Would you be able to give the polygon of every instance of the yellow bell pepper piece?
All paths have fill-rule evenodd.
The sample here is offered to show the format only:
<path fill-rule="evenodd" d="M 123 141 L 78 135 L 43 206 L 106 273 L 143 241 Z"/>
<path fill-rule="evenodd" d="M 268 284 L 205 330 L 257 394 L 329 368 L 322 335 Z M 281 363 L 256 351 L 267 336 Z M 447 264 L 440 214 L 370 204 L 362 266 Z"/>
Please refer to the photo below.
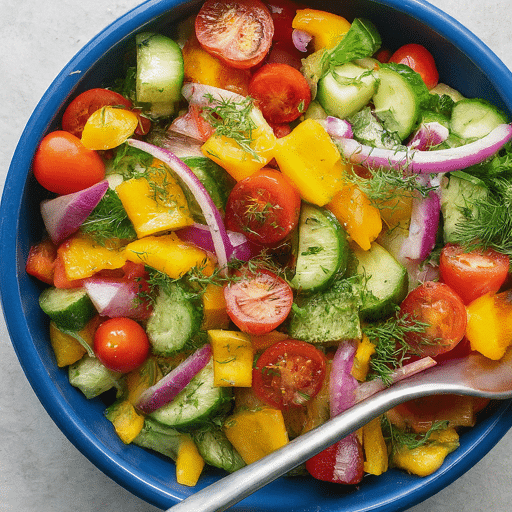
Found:
<path fill-rule="evenodd" d="M 306 419 L 302 433 L 305 433 L 315 428 L 330 419 L 330 396 L 329 387 L 331 367 L 331 360 L 327 360 L 326 373 L 321 389 L 318 394 L 306 403 Z"/>
<path fill-rule="evenodd" d="M 357 349 L 354 358 L 353 366 L 351 372 L 352 376 L 360 382 L 365 382 L 369 369 L 371 356 L 375 353 L 376 347 L 368 338 L 365 334 L 358 343 Z"/>
<path fill-rule="evenodd" d="M 127 391 L 126 400 L 130 403 L 135 406 L 138 402 L 141 395 L 144 391 L 156 383 L 161 377 L 161 373 L 157 364 L 154 358 L 149 357 L 141 366 L 127 374 L 125 378 L 125 383 Z"/>
<path fill-rule="evenodd" d="M 183 48 L 184 69 L 185 81 L 189 82 L 205 84 L 234 92 L 247 97 L 249 83 L 251 74 L 248 70 L 236 69 L 225 64 L 216 57 L 212 55 L 202 48 L 194 35 L 187 40 Z"/>
<path fill-rule="evenodd" d="M 390 230 L 398 226 L 403 221 L 407 221 L 411 218 L 413 195 L 400 195 L 400 194 L 395 197 L 385 200 L 380 200 L 376 201 L 376 205 L 380 212 L 380 215 L 382 220 Z"/>
<path fill-rule="evenodd" d="M 275 152 L 275 157 L 280 169 L 296 186 L 304 200 L 322 207 L 330 202 L 335 194 L 340 188 L 345 167 L 338 150 L 321 124 L 312 119 L 307 119 L 293 129 L 289 135 L 278 139 Z"/>
<path fill-rule="evenodd" d="M 141 431 L 144 425 L 144 417 L 137 413 L 133 405 L 127 400 L 113 406 L 107 410 L 107 416 L 114 426 L 116 432 L 122 441 L 126 444 L 131 443 Z"/>
<path fill-rule="evenodd" d="M 379 475 L 387 471 L 388 467 L 388 453 L 386 444 L 381 427 L 381 418 L 379 416 L 362 427 L 362 442 L 365 456 L 364 467 L 364 472 L 375 475 Z"/>
<path fill-rule="evenodd" d="M 351 238 L 364 250 L 369 250 L 372 242 L 376 239 L 382 229 L 382 222 L 379 209 L 372 205 L 368 197 L 356 185 L 350 184 L 346 184 L 341 187 L 327 207 L 336 217 L 344 227 Z"/>
<path fill-rule="evenodd" d="M 189 434 L 183 434 L 181 438 L 176 461 L 176 480 L 179 484 L 192 487 L 196 485 L 204 467 L 205 463 L 203 458 L 199 453 L 193 440 Z"/>
<path fill-rule="evenodd" d="M 432 434 L 428 443 L 416 448 L 410 449 L 404 446 L 399 447 L 392 457 L 392 461 L 395 466 L 405 470 L 410 473 L 420 476 L 427 476 L 431 474 L 441 467 L 447 455 L 456 449 L 459 445 L 459 437 L 455 429 L 448 428 L 438 433 L 436 431 Z"/>
<path fill-rule="evenodd" d="M 504 356 L 507 349 L 512 343 L 512 293 L 507 291 L 497 294 L 486 294 L 476 299 L 467 306 L 467 320 L 466 335 L 470 342 L 471 349 L 479 352 L 490 359 L 497 360 Z"/>
<path fill-rule="evenodd" d="M 59 330 L 53 322 L 50 322 L 50 341 L 59 367 L 64 367 L 75 363 L 85 355 L 87 351 L 74 337 Z"/>
<path fill-rule="evenodd" d="M 228 417 L 224 425 L 224 430 L 229 440 L 242 457 L 247 465 L 254 462 L 280 448 L 288 443 L 288 436 L 281 411 L 273 408 L 264 407 L 255 411 L 245 410 L 241 410 Z"/>
<path fill-rule="evenodd" d="M 208 330 L 208 338 L 212 348 L 214 376 L 214 386 L 221 387 L 251 387 L 252 383 L 253 355 L 253 350 L 250 336 L 244 333 L 238 331 L 218 330 Z"/>
<path fill-rule="evenodd" d="M 96 150 L 106 150 L 115 148 L 125 142 L 134 132 L 138 125 L 138 118 L 136 114 L 128 110 L 121 108 L 109 106 L 105 106 L 94 112 L 88 119 L 84 127 L 81 138 L 82 144 L 89 149 Z"/>
<path fill-rule="evenodd" d="M 260 335 L 255 335 L 251 334 L 250 336 L 254 352 L 264 350 L 279 341 L 282 341 L 289 338 L 288 334 L 278 331 L 272 331 L 268 333 Z"/>
<path fill-rule="evenodd" d="M 146 237 L 127 244 L 124 253 L 127 260 L 137 263 L 141 262 L 167 275 L 173 279 L 177 279 L 181 277 L 190 270 L 195 267 L 199 268 L 204 274 L 208 276 L 212 274 L 215 266 L 213 259 L 204 251 L 191 243 L 181 241 L 175 233 L 167 235 Z"/>
<path fill-rule="evenodd" d="M 304 31 L 313 36 L 313 44 L 314 52 L 324 48 L 329 49 L 337 45 L 343 38 L 350 28 L 351 24 L 343 17 L 330 13 L 318 10 L 309 9 L 302 9 L 297 11 L 292 23 L 292 28 Z"/>
<path fill-rule="evenodd" d="M 206 331 L 212 329 L 228 329 L 230 322 L 230 320 L 226 310 L 226 304 L 223 287 L 210 283 L 207 286 L 202 296 L 203 310 L 203 320 L 201 329 Z"/>
<path fill-rule="evenodd" d="M 156 160 L 149 172 L 149 177 L 134 178 L 124 181 L 116 187 L 116 191 L 131 222 L 139 238 L 182 228 L 193 224 L 193 219 L 190 214 L 186 198 L 179 184 L 167 169 L 164 164 Z"/>
<path fill-rule="evenodd" d="M 60 245 L 58 253 L 62 260 L 67 278 L 71 280 L 87 278 L 102 270 L 121 268 L 127 262 L 123 252 L 119 247 L 119 243 L 115 240 L 108 242 L 104 245 L 98 244 L 92 237 L 79 233 L 74 235 Z"/>
<path fill-rule="evenodd" d="M 250 116 L 255 128 L 251 132 L 250 136 L 251 142 L 249 143 L 250 151 L 240 146 L 236 140 L 223 135 L 218 135 L 214 134 L 205 142 L 201 148 L 203 154 L 214 161 L 222 167 L 237 181 L 244 179 L 263 167 L 273 158 L 276 144 L 276 138 L 272 129 L 264 119 L 259 109 L 253 107 Z"/>

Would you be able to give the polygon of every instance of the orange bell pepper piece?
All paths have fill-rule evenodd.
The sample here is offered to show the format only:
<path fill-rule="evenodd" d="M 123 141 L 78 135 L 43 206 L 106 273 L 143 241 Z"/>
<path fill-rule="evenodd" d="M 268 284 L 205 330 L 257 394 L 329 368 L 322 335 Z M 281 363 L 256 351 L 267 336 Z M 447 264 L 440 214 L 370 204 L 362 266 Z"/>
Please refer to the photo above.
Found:
<path fill-rule="evenodd" d="M 40 280 L 48 284 L 53 285 L 54 279 L 54 265 L 57 254 L 57 248 L 50 239 L 46 239 L 30 248 L 26 264 L 26 272 Z"/>

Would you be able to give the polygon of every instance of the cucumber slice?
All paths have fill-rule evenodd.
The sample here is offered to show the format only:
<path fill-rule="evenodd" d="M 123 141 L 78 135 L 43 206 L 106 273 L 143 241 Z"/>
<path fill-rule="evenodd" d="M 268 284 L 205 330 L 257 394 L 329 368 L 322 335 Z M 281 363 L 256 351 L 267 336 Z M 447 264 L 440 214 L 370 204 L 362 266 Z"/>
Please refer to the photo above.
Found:
<path fill-rule="evenodd" d="M 136 35 L 137 61 L 136 84 L 136 99 L 138 103 L 149 103 L 151 107 L 151 114 L 157 117 L 172 115 L 175 109 L 175 103 L 181 98 L 181 90 L 184 78 L 184 63 L 181 50 L 177 43 L 165 36 L 150 32 L 145 32 Z"/>
<path fill-rule="evenodd" d="M 177 429 L 181 429 L 200 426 L 215 414 L 221 412 L 225 406 L 230 403 L 232 395 L 231 388 L 214 386 L 213 367 L 213 361 L 211 360 L 171 402 L 151 413 L 148 416 L 163 424 Z"/>
<path fill-rule="evenodd" d="M 113 387 L 120 388 L 119 380 L 122 375 L 107 369 L 97 358 L 86 355 L 68 368 L 68 377 L 71 385 L 78 388 L 84 394 L 87 399 L 92 399 L 113 388 Z"/>
<path fill-rule="evenodd" d="M 81 288 L 71 289 L 61 289 L 52 287 L 44 290 L 39 297 L 39 303 L 41 308 L 50 318 L 58 328 L 68 331 L 79 331 L 84 328 L 87 323 L 97 312 L 85 289 Z"/>
<path fill-rule="evenodd" d="M 356 273 L 365 277 L 367 293 L 363 295 L 363 301 L 360 311 L 362 319 L 370 321 L 380 320 L 392 314 L 395 310 L 395 306 L 401 303 L 407 294 L 408 288 L 408 276 L 406 268 L 401 264 L 385 249 L 380 245 L 374 242 L 369 250 L 365 251 L 356 246 L 352 249 L 357 262 Z"/>
<path fill-rule="evenodd" d="M 304 291 L 315 291 L 327 287 L 337 275 L 343 274 L 346 268 L 348 255 L 348 243 L 346 233 L 336 218 L 326 209 L 305 203 L 301 210 L 299 222 L 296 264 L 295 274 L 290 284 L 293 288 Z"/>
<path fill-rule="evenodd" d="M 372 71 L 364 68 L 353 63 L 347 63 L 336 67 L 318 82 L 318 87 L 316 99 L 329 115 L 335 116 L 342 119 L 349 117 L 357 112 L 369 102 L 377 89 L 377 79 Z"/>
<path fill-rule="evenodd" d="M 505 114 L 493 105 L 482 99 L 464 99 L 457 102 L 453 107 L 450 125 L 451 132 L 457 136 L 466 139 L 472 139 L 484 137 L 500 124 L 507 123 L 507 118 Z"/>
<path fill-rule="evenodd" d="M 422 103 L 429 100 L 428 90 L 418 74 L 405 65 L 397 65 L 391 66 L 383 65 L 378 72 L 379 84 L 377 91 L 373 98 L 375 113 L 388 131 L 397 133 L 402 140 L 411 134 L 418 119 Z"/>
<path fill-rule="evenodd" d="M 146 416 L 143 428 L 133 441 L 135 445 L 155 451 L 176 461 L 183 434 L 174 429 L 160 423 Z"/>
<path fill-rule="evenodd" d="M 195 336 L 200 329 L 203 316 L 200 304 L 195 302 L 177 283 L 173 283 L 166 289 L 161 289 L 156 299 L 151 316 L 147 321 L 146 330 L 154 355 L 169 356 L 184 348 L 185 344 Z"/>

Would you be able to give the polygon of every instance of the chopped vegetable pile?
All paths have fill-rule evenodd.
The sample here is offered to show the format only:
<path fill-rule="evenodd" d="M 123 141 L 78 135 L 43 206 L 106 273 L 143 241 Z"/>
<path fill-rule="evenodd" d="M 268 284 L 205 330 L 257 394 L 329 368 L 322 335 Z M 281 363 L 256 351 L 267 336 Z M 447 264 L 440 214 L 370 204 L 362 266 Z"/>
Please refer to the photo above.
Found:
<path fill-rule="evenodd" d="M 100 396 L 109 404 L 104 413 L 123 442 L 163 453 L 175 461 L 177 482 L 194 487 L 205 467 L 212 466 L 231 472 L 257 460 L 390 384 L 445 360 L 478 351 L 490 359 L 500 359 L 512 342 L 512 290 L 509 270 L 512 251 L 512 127 L 506 113 L 481 98 L 466 98 L 440 80 L 432 53 L 413 41 L 399 49 L 386 47 L 372 21 L 297 6 L 290 0 L 206 0 L 196 15 L 175 28 L 175 37 L 152 32 L 137 33 L 125 75 L 108 87 L 83 91 L 66 106 L 59 129 L 44 136 L 33 160 L 33 176 L 53 196 L 40 204 L 45 233 L 29 253 L 25 270 L 46 285 L 38 302 L 49 318 L 49 336 L 58 366 L 69 372 L 69 382 L 90 399 Z M 458 445 L 459 429 L 473 426 L 487 401 L 464 396 L 435 396 L 401 404 L 306 462 L 296 473 L 346 485 L 358 484 L 365 474 L 379 475 L 393 467 L 421 476 L 432 474 Z"/>

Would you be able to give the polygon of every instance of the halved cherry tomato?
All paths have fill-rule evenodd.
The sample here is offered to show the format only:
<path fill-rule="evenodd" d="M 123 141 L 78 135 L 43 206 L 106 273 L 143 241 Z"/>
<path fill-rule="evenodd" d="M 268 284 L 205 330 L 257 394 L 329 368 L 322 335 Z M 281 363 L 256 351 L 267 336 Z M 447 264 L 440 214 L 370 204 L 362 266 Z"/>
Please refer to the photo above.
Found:
<path fill-rule="evenodd" d="M 94 351 L 99 361 L 105 366 L 111 370 L 122 373 L 127 373 L 139 367 L 146 359 L 149 353 L 150 347 L 149 341 L 145 331 L 135 320 L 123 317 L 117 317 L 104 321 L 98 328 L 95 333 L 94 340 Z"/>
<path fill-rule="evenodd" d="M 439 268 L 442 279 L 449 286 L 460 296 L 464 303 L 468 304 L 477 298 L 489 292 L 494 293 L 498 291 L 507 278 L 510 264 L 509 256 L 499 253 L 493 249 L 466 251 L 460 245 L 448 244 L 441 251 Z"/>
<path fill-rule="evenodd" d="M 422 45 L 412 43 L 404 45 L 394 52 L 392 56 L 389 58 L 389 62 L 405 64 L 420 74 L 428 89 L 434 88 L 437 84 L 439 79 L 439 75 L 434 58 L 430 52 Z"/>
<path fill-rule="evenodd" d="M 311 344 L 296 340 L 286 340 L 275 343 L 264 351 L 258 359 L 253 370 L 253 388 L 255 393 L 261 400 L 275 408 L 282 409 L 302 405 L 318 394 L 322 386 L 326 373 L 326 359 L 323 353 Z"/>
<path fill-rule="evenodd" d="M 407 322 L 407 317 L 429 325 L 424 332 L 414 332 L 408 331 L 405 336 L 405 340 L 411 347 L 411 353 L 423 357 L 429 356 L 433 357 L 451 350 L 461 341 L 464 335 L 467 321 L 466 309 L 460 297 L 447 284 L 436 282 L 426 282 L 410 292 L 400 306 L 400 314 Z"/>
<path fill-rule="evenodd" d="M 279 41 L 273 44 L 266 58 L 265 63 L 271 64 L 272 63 L 286 64 L 300 71 L 302 64 L 302 59 L 305 55 L 296 48 L 290 44 Z"/>
<path fill-rule="evenodd" d="M 228 229 L 244 233 L 248 239 L 259 244 L 272 245 L 285 239 L 297 225 L 300 212 L 300 196 L 297 190 L 281 172 L 268 168 L 264 168 L 237 183 L 230 193 L 226 206 L 225 222 Z"/>
<path fill-rule="evenodd" d="M 270 48 L 274 32 L 274 26 L 271 14 L 265 5 L 259 0 L 207 0 L 200 9 L 195 21 L 195 30 L 197 38 L 204 49 L 230 66 L 240 69 L 247 69 L 257 65 L 263 60 Z"/>
<path fill-rule="evenodd" d="M 118 93 L 107 89 L 95 88 L 83 92 L 73 99 L 64 112 L 62 119 L 62 126 L 63 130 L 68 131 L 80 139 L 84 127 L 91 114 L 103 107 L 108 106 L 121 106 L 128 109 L 132 107 L 132 102 Z"/>
<path fill-rule="evenodd" d="M 45 136 L 42 140 L 35 154 L 33 162 L 33 172 L 37 181 L 48 190 L 60 194 L 67 194 L 79 191 L 89 187 L 104 179 L 105 173 L 105 165 L 98 153 L 85 147 L 77 137 L 66 131 L 54 131 Z"/>
<path fill-rule="evenodd" d="M 259 335 L 269 333 L 281 324 L 286 318 L 291 310 L 293 299 L 293 292 L 290 286 L 280 277 L 265 269 L 261 269 L 253 272 L 247 270 L 242 272 L 239 279 L 232 282 L 223 289 L 226 302 L 226 310 L 231 320 L 240 330 L 249 334 Z"/>
<path fill-rule="evenodd" d="M 301 72 L 287 64 L 271 63 L 263 66 L 254 74 L 249 84 L 249 95 L 254 98 L 256 104 L 268 122 L 276 124 L 287 123 L 298 119 L 307 109 L 311 101 L 311 92 L 308 84 Z"/>

